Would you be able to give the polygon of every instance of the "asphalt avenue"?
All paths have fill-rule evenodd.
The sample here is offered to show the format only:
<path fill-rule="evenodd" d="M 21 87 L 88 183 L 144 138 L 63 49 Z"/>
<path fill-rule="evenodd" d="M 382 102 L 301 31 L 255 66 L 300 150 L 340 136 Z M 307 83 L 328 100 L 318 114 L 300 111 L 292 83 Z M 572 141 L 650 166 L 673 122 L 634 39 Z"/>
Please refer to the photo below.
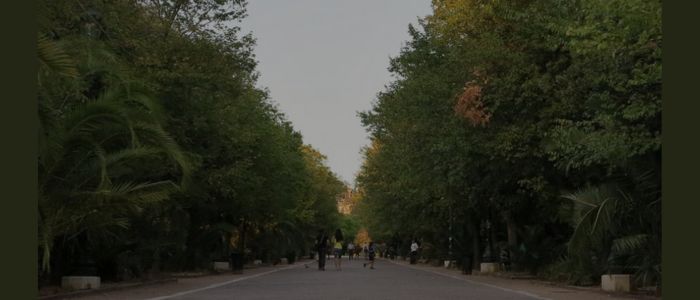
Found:
<path fill-rule="evenodd" d="M 314 261 L 296 265 L 228 282 L 155 298 L 152 300 L 219 299 L 384 299 L 477 299 L 481 300 L 502 299 L 522 300 L 529 299 L 544 299 L 528 293 L 485 285 L 475 283 L 397 264 L 383 260 L 378 260 L 373 269 L 363 267 L 364 259 L 349 261 L 344 257 L 341 271 L 336 271 L 331 260 L 327 262 L 326 271 L 318 271 Z"/>

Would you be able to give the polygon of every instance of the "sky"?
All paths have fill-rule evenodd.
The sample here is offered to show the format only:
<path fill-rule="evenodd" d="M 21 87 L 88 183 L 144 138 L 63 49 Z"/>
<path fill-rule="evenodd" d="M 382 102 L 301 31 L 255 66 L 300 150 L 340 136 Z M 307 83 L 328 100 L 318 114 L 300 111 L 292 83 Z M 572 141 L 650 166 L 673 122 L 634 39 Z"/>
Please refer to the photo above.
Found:
<path fill-rule="evenodd" d="M 272 99 L 302 135 L 305 143 L 311 145 L 327 157 L 327 165 L 345 182 L 353 184 L 355 176 L 362 163 L 362 147 L 369 144 L 368 136 L 356 113 L 371 109 L 372 103 L 384 86 L 392 81 L 392 77 L 388 71 L 389 59 L 398 55 L 401 48 L 409 38 L 408 29 L 409 23 L 417 24 L 417 19 L 431 13 L 431 0 L 249 0 L 247 8 L 248 15 L 241 24 L 244 33 L 252 32 L 257 41 L 255 54 L 260 74 L 257 86 L 269 89 Z"/>

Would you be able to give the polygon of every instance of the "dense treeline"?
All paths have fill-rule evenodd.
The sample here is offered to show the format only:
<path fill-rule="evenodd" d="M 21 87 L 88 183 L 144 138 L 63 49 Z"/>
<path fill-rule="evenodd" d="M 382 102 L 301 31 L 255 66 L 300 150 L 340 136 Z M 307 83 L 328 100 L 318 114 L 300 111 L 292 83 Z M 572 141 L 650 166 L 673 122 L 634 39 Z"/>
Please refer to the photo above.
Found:
<path fill-rule="evenodd" d="M 405 254 L 408 240 L 415 237 L 423 241 L 423 257 L 440 259 L 453 258 L 476 267 L 483 261 L 500 261 L 503 250 L 508 250 L 514 268 L 580 284 L 592 284 L 604 273 L 634 273 L 639 285 L 660 283 L 661 200 L 660 189 L 661 160 L 661 2 L 650 0 L 580 0 L 576 1 L 534 0 L 515 1 L 433 0 L 433 14 L 419 21 L 419 27 L 409 26 L 411 39 L 389 66 L 396 79 L 381 92 L 371 110 L 360 114 L 374 142 L 365 150 L 365 162 L 356 180 L 363 196 L 359 207 L 373 237 L 402 244 L 399 251 Z"/>
<path fill-rule="evenodd" d="M 39 144 L 39 267 L 42 280 L 54 280 L 62 275 L 75 275 L 95 269 L 105 279 L 125 279 L 163 270 L 205 269 L 214 260 L 227 260 L 231 252 L 243 253 L 247 259 L 270 260 L 307 254 L 317 229 L 331 230 L 342 224 L 334 202 L 346 186 L 325 165 L 325 157 L 311 147 L 303 144 L 301 136 L 269 100 L 266 92 L 255 87 L 256 75 L 252 35 L 241 35 L 237 22 L 245 16 L 245 1 L 199 1 L 159 0 L 106 1 L 92 0 L 52 0 L 40 2 L 38 52 L 40 67 L 38 76 L 40 125 Z"/>

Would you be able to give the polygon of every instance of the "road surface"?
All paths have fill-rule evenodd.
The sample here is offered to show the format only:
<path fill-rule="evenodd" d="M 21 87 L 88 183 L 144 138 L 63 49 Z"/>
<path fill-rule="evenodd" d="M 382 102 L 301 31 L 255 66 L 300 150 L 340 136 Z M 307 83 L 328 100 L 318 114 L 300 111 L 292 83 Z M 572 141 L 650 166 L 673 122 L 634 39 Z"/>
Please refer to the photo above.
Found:
<path fill-rule="evenodd" d="M 362 259 L 350 261 L 344 257 L 341 271 L 336 271 L 331 260 L 327 262 L 326 271 L 318 271 L 313 262 L 308 262 L 308 269 L 301 263 L 289 267 L 204 287 L 155 298 L 151 300 L 222 299 L 392 299 L 408 300 L 413 299 L 477 299 L 481 300 L 500 299 L 525 300 L 534 299 L 545 299 L 524 292 L 480 284 L 423 270 L 408 267 L 383 260 L 378 260 L 374 269 L 364 268 Z"/>

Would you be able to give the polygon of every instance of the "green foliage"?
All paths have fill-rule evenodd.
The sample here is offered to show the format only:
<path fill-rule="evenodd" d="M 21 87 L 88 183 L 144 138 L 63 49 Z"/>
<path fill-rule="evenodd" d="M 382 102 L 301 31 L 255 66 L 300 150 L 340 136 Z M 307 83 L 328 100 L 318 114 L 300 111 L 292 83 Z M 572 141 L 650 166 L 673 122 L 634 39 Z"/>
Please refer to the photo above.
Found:
<path fill-rule="evenodd" d="M 340 219 L 335 204 L 336 196 L 345 189 L 344 184 L 328 169 L 320 153 L 303 144 L 302 138 L 268 98 L 267 93 L 257 88 L 252 36 L 240 34 L 237 24 L 245 15 L 245 1 L 61 1 L 42 1 L 39 19 L 42 34 L 38 38 L 40 144 L 39 167 L 39 240 L 44 279 L 56 279 L 71 272 L 79 256 L 97 260 L 99 274 L 108 279 L 125 279 L 159 270 L 206 269 L 213 259 L 227 259 L 231 252 L 238 251 L 250 257 L 273 259 L 305 253 L 317 229 L 337 227 Z"/>
<path fill-rule="evenodd" d="M 508 249 L 515 268 L 535 272 L 572 274 L 564 279 L 580 284 L 593 284 L 603 272 L 635 272 L 641 284 L 654 284 L 660 281 L 660 252 L 654 249 L 660 239 L 659 192 L 661 137 L 660 129 L 661 103 L 660 99 L 661 51 L 660 2 L 648 1 L 506 1 L 434 0 L 433 15 L 419 21 L 419 27 L 409 26 L 410 39 L 398 57 L 392 58 L 389 69 L 398 78 L 379 94 L 372 110 L 359 114 L 372 137 L 372 145 L 365 150 L 365 161 L 356 180 L 363 196 L 358 210 L 373 237 L 408 239 L 416 236 L 432 248 L 423 254 L 441 259 L 448 256 L 452 236 L 452 256 L 471 256 L 474 264 L 483 259 L 497 259 L 499 250 Z M 580 193 L 569 193 L 587 186 Z"/>
<path fill-rule="evenodd" d="M 37 54 L 41 65 L 40 69 L 47 69 L 52 72 L 67 76 L 74 77 L 78 76 L 76 67 L 70 56 L 68 56 L 58 44 L 52 41 L 46 36 L 39 36 L 37 42 Z"/>
<path fill-rule="evenodd" d="M 72 105 L 72 110 L 54 106 L 49 95 L 44 95 L 40 101 L 40 111 L 43 115 L 40 141 L 39 170 L 39 239 L 43 254 L 42 267 L 45 272 L 50 270 L 51 250 L 56 239 L 62 237 L 65 242 L 81 234 L 92 236 L 110 236 L 110 230 L 128 227 L 128 216 L 149 205 L 166 199 L 177 187 L 172 181 L 186 182 L 192 169 L 179 148 L 158 124 L 158 120 L 149 115 L 150 111 L 144 106 L 136 106 L 129 96 L 113 90 L 107 90 L 99 98 L 82 105 Z M 150 168 L 149 161 L 160 164 L 159 168 Z"/>
<path fill-rule="evenodd" d="M 341 217 L 340 224 L 339 228 L 340 228 L 345 238 L 345 243 L 347 243 L 355 240 L 355 238 L 361 227 L 361 224 L 357 217 L 353 215 L 343 215 Z"/>

